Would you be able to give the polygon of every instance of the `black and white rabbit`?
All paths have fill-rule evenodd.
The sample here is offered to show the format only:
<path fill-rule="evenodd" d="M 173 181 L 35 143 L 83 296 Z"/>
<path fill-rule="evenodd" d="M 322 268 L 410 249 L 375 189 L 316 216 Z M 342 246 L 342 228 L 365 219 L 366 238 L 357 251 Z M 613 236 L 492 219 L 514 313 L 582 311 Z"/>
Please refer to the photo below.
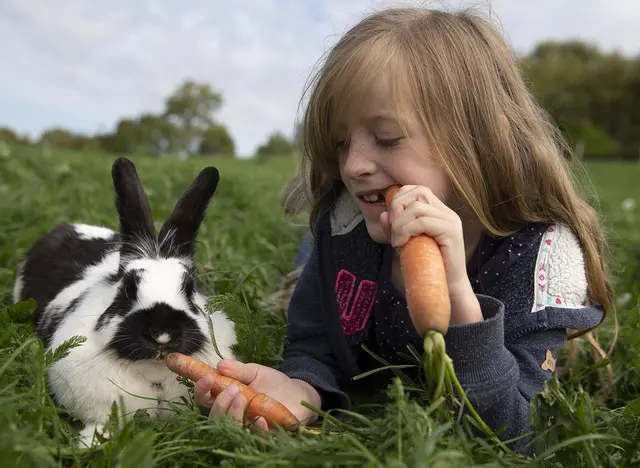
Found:
<path fill-rule="evenodd" d="M 96 429 L 101 433 L 110 413 L 112 404 L 122 398 L 126 413 L 131 416 L 137 409 L 146 408 L 152 417 L 161 418 L 169 413 L 161 405 L 145 398 L 171 400 L 187 395 L 188 390 L 162 362 L 166 354 L 175 351 L 195 356 L 214 367 L 220 359 L 213 346 L 209 328 L 210 318 L 217 349 L 224 358 L 236 358 L 231 348 L 236 342 L 235 326 L 222 311 L 205 312 L 207 299 L 198 290 L 195 283 L 195 244 L 197 232 L 219 181 L 219 171 L 213 167 L 205 168 L 180 197 L 172 213 L 156 235 L 150 207 L 133 163 L 125 158 L 117 158 L 112 168 L 116 207 L 119 214 L 120 231 L 116 232 L 104 227 L 81 224 L 62 223 L 38 239 L 20 264 L 14 290 L 14 302 L 34 298 L 37 302 L 34 320 L 35 331 L 48 349 L 54 349 L 74 335 L 86 336 L 86 341 L 48 369 L 47 379 L 56 401 L 86 425 L 81 433 L 81 443 L 89 445 Z"/>

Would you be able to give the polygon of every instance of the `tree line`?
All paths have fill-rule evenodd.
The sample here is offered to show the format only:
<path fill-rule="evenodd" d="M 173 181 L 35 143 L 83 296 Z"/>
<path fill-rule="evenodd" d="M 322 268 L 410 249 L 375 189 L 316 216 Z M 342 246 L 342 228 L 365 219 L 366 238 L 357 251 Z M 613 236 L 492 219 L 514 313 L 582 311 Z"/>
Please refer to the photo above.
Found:
<path fill-rule="evenodd" d="M 15 143 L 89 151 L 104 151 L 116 154 L 142 154 L 156 156 L 169 156 L 185 158 L 199 156 L 213 156 L 236 157 L 235 141 L 226 126 L 214 117 L 223 104 L 223 96 L 208 83 L 199 83 L 192 80 L 187 80 L 165 99 L 164 108 L 160 113 L 143 113 L 136 117 L 123 117 L 118 120 L 113 131 L 91 135 L 78 134 L 62 127 L 54 127 L 43 132 L 37 140 L 32 140 L 27 136 L 19 134 L 9 127 L 0 128 L 0 139 L 9 144 Z M 256 156 L 261 157 L 274 154 L 291 154 L 294 143 L 281 132 L 276 132 L 256 150 Z"/>
<path fill-rule="evenodd" d="M 640 155 L 640 56 L 628 57 L 616 52 L 603 52 L 596 46 L 585 42 L 573 40 L 569 41 L 547 41 L 539 43 L 532 52 L 519 59 L 528 84 L 536 98 L 583 158 L 638 159 Z M 144 113 L 134 118 L 120 118 L 112 132 L 93 135 L 81 135 L 62 128 L 54 128 L 44 131 L 36 142 L 7 127 L 0 129 L 0 139 L 8 143 L 38 144 L 78 150 L 99 150 L 121 154 L 140 154 L 187 157 L 202 156 L 236 156 L 235 142 L 227 127 L 214 117 L 223 104 L 222 95 L 209 84 L 187 80 L 166 98 L 163 111 L 157 114 Z M 254 156 L 259 158 L 290 154 L 295 147 L 297 129 L 291 139 L 282 132 L 274 132 L 258 147 Z"/>

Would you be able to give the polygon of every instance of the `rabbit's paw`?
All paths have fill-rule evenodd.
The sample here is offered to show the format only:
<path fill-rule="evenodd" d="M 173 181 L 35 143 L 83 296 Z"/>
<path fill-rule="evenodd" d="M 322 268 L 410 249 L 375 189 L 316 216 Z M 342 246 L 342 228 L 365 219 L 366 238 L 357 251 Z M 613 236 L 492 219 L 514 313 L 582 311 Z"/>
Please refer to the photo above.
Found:
<path fill-rule="evenodd" d="M 105 425 L 100 423 L 86 423 L 84 428 L 80 432 L 78 440 L 78 448 L 90 448 L 100 443 L 99 437 L 93 437 L 96 433 L 101 436 L 105 437 L 104 433 Z"/>

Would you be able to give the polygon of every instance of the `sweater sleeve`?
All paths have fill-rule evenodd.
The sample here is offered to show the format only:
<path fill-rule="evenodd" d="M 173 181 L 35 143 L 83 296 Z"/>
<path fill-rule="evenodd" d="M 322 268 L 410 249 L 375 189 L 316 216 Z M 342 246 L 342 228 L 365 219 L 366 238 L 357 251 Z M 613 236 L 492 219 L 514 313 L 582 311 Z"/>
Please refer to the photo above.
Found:
<path fill-rule="evenodd" d="M 562 248 L 562 255 L 543 255 L 535 249 L 513 266 L 501 282 L 485 294 L 477 294 L 484 318 L 482 322 L 451 326 L 445 338 L 448 354 L 452 360 L 457 377 L 478 414 L 503 441 L 523 436 L 531 431 L 529 424 L 531 399 L 542 390 L 545 383 L 552 377 L 553 366 L 543 365 L 550 355 L 555 359 L 558 351 L 567 341 L 567 329 L 586 329 L 598 326 L 603 316 L 602 308 L 591 303 L 586 292 L 586 277 L 580 249 L 571 233 L 559 229 L 558 238 L 554 239 Z M 532 437 L 524 437 L 511 444 L 511 448 L 529 456 L 533 455 L 533 446 L 524 447 Z M 538 272 L 542 265 L 547 274 L 548 280 L 541 283 Z"/>
<path fill-rule="evenodd" d="M 317 264 L 315 247 L 310 253 L 298 280 L 289 304 L 283 358 L 277 368 L 291 378 L 303 380 L 313 386 L 320 394 L 323 408 L 350 408 L 350 399 L 341 388 L 345 388 L 345 380 L 338 361 L 332 350 L 328 333 L 328 328 L 324 314 L 317 275 Z"/>
<path fill-rule="evenodd" d="M 512 439 L 523 435 L 529 431 L 529 406 L 531 398 L 542 389 L 543 384 L 551 377 L 551 371 L 542 369 L 541 364 L 546 360 L 546 350 L 550 350 L 555 357 L 557 351 L 566 341 L 565 329 L 550 329 L 533 323 L 523 329 L 521 335 L 509 344 L 505 343 L 504 334 L 504 322 L 505 308 L 502 302 L 490 296 L 478 295 L 485 319 L 481 322 L 451 327 L 446 337 L 447 352 L 452 360 L 456 374 L 469 399 L 481 418 L 503 440 Z M 528 439 L 523 439 L 510 447 L 517 451 Z M 532 455 L 525 450 L 524 455 Z"/>

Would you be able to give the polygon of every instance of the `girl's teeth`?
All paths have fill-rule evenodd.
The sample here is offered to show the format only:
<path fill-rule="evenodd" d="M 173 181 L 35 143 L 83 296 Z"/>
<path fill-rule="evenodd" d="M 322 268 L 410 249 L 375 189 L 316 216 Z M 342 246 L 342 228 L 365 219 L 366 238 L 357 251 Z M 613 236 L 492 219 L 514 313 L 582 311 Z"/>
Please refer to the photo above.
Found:
<path fill-rule="evenodd" d="M 363 199 L 368 202 L 374 203 L 378 202 L 379 198 L 380 198 L 379 194 L 375 194 L 371 195 L 367 195 L 363 196 Z"/>

